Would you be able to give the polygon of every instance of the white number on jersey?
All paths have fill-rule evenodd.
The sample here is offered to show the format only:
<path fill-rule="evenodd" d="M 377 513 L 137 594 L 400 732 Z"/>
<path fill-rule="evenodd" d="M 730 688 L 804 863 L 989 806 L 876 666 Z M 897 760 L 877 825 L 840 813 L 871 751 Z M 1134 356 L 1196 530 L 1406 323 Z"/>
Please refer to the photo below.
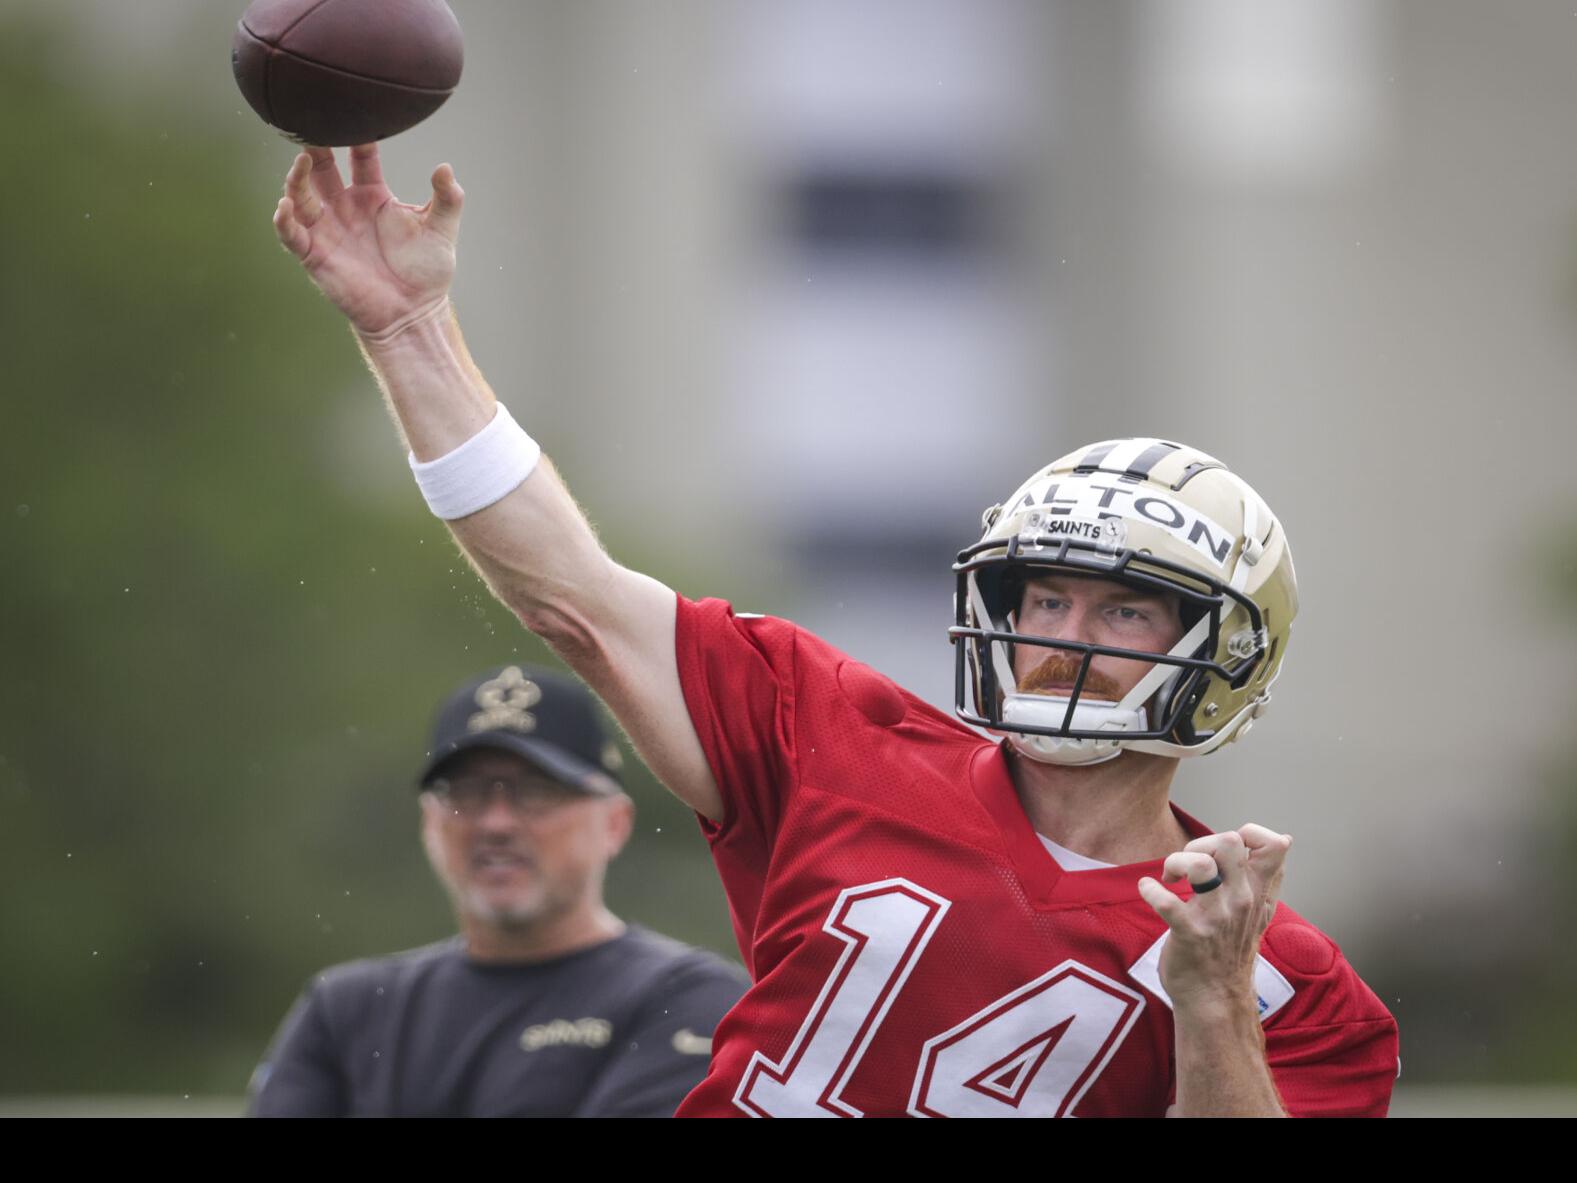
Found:
<path fill-rule="evenodd" d="M 759 1050 L 752 1058 L 734 1098 L 737 1105 L 756 1116 L 862 1116 L 859 1110 L 841 1100 L 841 1094 L 950 903 L 904 879 L 894 879 L 843 890 L 823 928 L 847 946 L 782 1061 L 771 1064 Z"/>
<path fill-rule="evenodd" d="M 924 1045 L 908 1108 L 916 1116 L 1061 1116 L 1067 1114 L 1098 1077 L 1136 1021 L 1145 1003 L 1139 993 L 1071 960 L 992 1003 Z M 756 1051 L 735 1094 L 735 1104 L 755 1116 L 861 1116 L 841 1095 L 951 903 L 905 879 L 892 879 L 844 890 L 822 928 L 847 945 L 784 1057 L 775 1063 Z"/>
<path fill-rule="evenodd" d="M 1070 959 L 1040 978 L 999 999 L 953 1029 L 926 1042 L 909 1109 L 914 1116 L 990 1117 L 994 1116 L 1063 1117 L 1084 1094 L 1122 1042 L 1144 1006 L 1141 995 Z"/>

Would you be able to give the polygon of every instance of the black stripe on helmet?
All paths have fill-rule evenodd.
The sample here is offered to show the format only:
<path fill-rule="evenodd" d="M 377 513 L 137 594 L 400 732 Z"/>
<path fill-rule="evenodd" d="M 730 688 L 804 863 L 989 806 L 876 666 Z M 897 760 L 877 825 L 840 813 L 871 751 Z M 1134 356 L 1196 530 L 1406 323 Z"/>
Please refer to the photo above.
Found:
<path fill-rule="evenodd" d="M 1127 467 L 1125 475 L 1141 480 L 1146 478 L 1153 467 L 1172 452 L 1179 450 L 1178 445 L 1160 441 L 1144 451 Z"/>
<path fill-rule="evenodd" d="M 1108 454 L 1116 448 L 1122 440 L 1095 446 L 1083 457 L 1075 468 L 1075 473 L 1089 473 L 1099 470 L 1100 463 Z"/>

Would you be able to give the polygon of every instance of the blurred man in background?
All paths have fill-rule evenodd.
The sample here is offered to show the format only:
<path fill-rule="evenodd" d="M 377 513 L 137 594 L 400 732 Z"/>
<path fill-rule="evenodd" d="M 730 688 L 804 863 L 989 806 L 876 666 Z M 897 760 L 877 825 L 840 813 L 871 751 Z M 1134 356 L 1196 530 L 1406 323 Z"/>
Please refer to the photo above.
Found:
<path fill-rule="evenodd" d="M 708 1070 L 713 1027 L 745 990 L 744 973 L 716 957 L 622 922 L 603 903 L 604 870 L 630 837 L 635 809 L 617 781 L 621 759 L 588 691 L 572 678 L 512 665 L 475 679 L 442 705 L 421 784 L 422 837 L 429 859 L 454 903 L 460 935 L 408 953 L 336 967 L 318 975 L 291 1011 L 251 1083 L 254 1116 L 668 1116 Z"/>

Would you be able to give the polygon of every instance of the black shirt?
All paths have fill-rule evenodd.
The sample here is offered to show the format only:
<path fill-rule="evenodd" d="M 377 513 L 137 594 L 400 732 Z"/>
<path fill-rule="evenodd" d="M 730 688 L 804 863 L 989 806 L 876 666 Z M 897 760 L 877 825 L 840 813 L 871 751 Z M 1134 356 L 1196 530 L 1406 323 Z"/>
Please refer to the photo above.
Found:
<path fill-rule="evenodd" d="M 711 954 L 632 925 L 620 938 L 546 962 L 509 966 L 481 964 L 468 958 L 460 938 L 394 956 L 337 966 L 317 975 L 289 1013 L 251 1083 L 254 1116 L 668 1116 L 707 1072 L 713 1027 L 749 985 L 743 970 Z"/>

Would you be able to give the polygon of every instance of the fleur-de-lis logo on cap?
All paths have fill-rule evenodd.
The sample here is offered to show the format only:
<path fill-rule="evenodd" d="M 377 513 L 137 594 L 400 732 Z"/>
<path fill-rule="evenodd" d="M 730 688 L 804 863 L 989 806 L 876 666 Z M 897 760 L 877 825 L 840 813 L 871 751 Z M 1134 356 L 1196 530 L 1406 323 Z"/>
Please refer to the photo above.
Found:
<path fill-rule="evenodd" d="M 482 684 L 475 693 L 475 702 L 480 709 L 468 719 L 467 730 L 473 732 L 508 729 L 529 733 L 535 730 L 538 721 L 529 711 L 542 699 L 542 690 L 537 684 L 526 678 L 518 667 L 506 667 L 497 677 Z"/>

